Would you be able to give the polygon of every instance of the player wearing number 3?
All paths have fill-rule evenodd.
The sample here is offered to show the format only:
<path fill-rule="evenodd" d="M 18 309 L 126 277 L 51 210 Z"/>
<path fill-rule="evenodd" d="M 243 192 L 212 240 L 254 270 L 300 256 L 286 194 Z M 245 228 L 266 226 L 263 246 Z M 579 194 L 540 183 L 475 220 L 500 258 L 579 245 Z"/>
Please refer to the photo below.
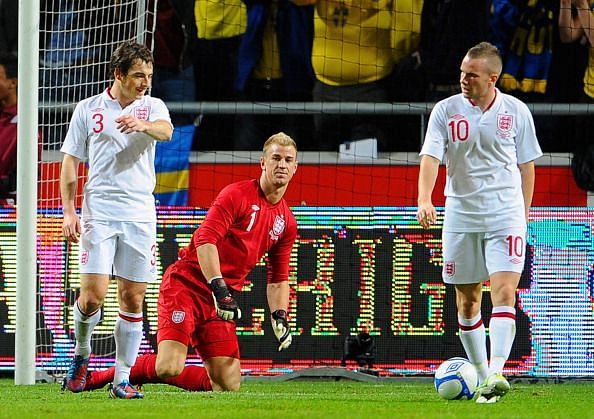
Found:
<path fill-rule="evenodd" d="M 170 141 L 173 130 L 168 110 L 161 100 L 145 95 L 150 86 L 153 72 L 152 53 L 144 45 L 128 42 L 118 47 L 112 56 L 110 64 L 114 80 L 110 88 L 100 94 L 81 101 L 75 108 L 65 140 L 61 150 L 64 154 L 60 178 L 64 217 L 63 233 L 68 241 L 76 243 L 80 240 L 80 294 L 74 306 L 75 356 L 64 382 L 64 388 L 77 393 L 85 388 L 88 364 L 91 354 L 91 334 L 101 317 L 101 308 L 112 276 L 117 279 L 119 312 L 114 331 L 116 347 L 116 366 L 110 396 L 118 398 L 143 398 L 142 394 L 129 384 L 130 369 L 136 359 L 143 334 L 142 309 L 147 281 L 155 280 L 156 216 L 153 192 L 156 182 L 154 166 L 155 141 Z M 84 200 L 80 221 L 75 209 L 75 202 L 78 168 L 81 160 L 88 160 L 88 179 L 84 188 Z"/>
<path fill-rule="evenodd" d="M 426 136 L 421 152 L 421 161 L 418 185 L 418 220 L 425 229 L 436 221 L 436 213 L 431 198 L 440 162 L 444 161 L 447 172 L 445 191 L 446 200 L 443 230 L 443 281 L 455 285 L 460 338 L 469 360 L 476 366 L 481 385 L 477 391 L 477 403 L 494 403 L 511 388 L 502 373 L 515 337 L 515 294 L 524 265 L 528 214 L 532 199 L 534 186 L 534 160 L 542 155 L 536 136 L 532 117 L 526 105 L 514 97 L 501 93 L 495 86 L 502 69 L 502 62 L 498 50 L 491 44 L 482 42 L 469 50 L 462 61 L 460 83 L 462 92 L 437 103 L 431 113 Z M 490 363 L 487 358 L 486 335 L 481 314 L 482 282 L 488 280 L 490 284 L 493 309 L 489 324 L 490 346 Z"/>

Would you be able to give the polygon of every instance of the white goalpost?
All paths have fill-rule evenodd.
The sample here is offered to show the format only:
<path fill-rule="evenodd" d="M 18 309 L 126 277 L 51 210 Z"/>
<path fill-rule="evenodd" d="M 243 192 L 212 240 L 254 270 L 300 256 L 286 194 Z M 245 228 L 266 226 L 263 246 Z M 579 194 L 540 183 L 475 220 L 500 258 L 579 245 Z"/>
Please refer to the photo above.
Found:
<path fill-rule="evenodd" d="M 74 347 L 71 306 L 78 287 L 77 246 L 68 247 L 61 236 L 61 204 L 59 196 L 59 170 L 61 158 L 60 148 L 65 136 L 72 110 L 78 101 L 99 93 L 110 85 L 109 62 L 112 51 L 124 41 L 132 40 L 152 46 L 155 21 L 156 0 L 123 0 L 116 2 L 109 0 L 54 0 L 42 3 L 38 0 L 19 1 L 18 145 L 17 220 L 16 308 L 8 317 L 15 319 L 12 325 L 15 335 L 15 385 L 35 384 L 36 372 L 42 370 L 51 373 L 63 373 L 67 368 Z M 104 325 L 98 327 L 98 336 L 94 338 L 96 348 L 106 360 L 112 353 L 110 319 L 104 318 Z M 106 317 L 113 308 L 107 300 Z M 79 205 L 82 192 L 80 186 L 77 195 Z M 85 171 L 82 167 L 79 176 L 84 179 Z"/>
<path fill-rule="evenodd" d="M 17 153 L 17 244 L 17 276 L 15 356 L 15 385 L 34 385 L 35 379 L 36 283 L 37 271 L 36 267 L 37 173 L 37 136 L 38 74 L 37 70 L 39 31 L 39 0 L 19 1 L 19 13 L 18 78 L 19 82 L 18 95 L 18 111 L 19 119 L 17 135 L 18 140 Z"/>

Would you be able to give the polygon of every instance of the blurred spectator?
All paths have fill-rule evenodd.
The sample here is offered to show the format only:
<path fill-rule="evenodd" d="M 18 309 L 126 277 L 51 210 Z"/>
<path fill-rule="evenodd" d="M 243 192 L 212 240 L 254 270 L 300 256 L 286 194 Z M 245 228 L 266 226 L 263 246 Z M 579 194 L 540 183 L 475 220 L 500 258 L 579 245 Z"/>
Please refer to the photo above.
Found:
<path fill-rule="evenodd" d="M 498 85 L 503 91 L 524 94 L 523 99 L 542 100 L 546 92 L 552 57 L 552 46 L 554 22 L 554 8 L 551 0 L 533 0 L 526 2 L 520 2 L 516 0 L 493 0 L 492 5 L 491 23 L 494 34 L 493 38 L 503 57 L 504 65 L 503 72 Z"/>
<path fill-rule="evenodd" d="M 10 53 L 16 56 L 18 49 L 18 0 L 0 0 L 0 52 Z"/>
<path fill-rule="evenodd" d="M 419 52 L 420 60 L 427 82 L 426 92 L 424 100 L 431 101 L 438 101 L 454 94 L 460 93 L 460 57 L 464 56 L 469 49 L 480 42 L 489 39 L 490 34 L 489 11 L 491 2 L 487 0 L 425 0 L 423 5 L 421 21 L 421 38 Z"/>
<path fill-rule="evenodd" d="M 400 39 L 409 39 L 414 36 L 415 19 L 420 19 L 419 15 L 414 13 L 414 6 L 420 4 L 419 0 L 392 1 L 388 0 L 318 0 L 316 5 L 314 41 L 312 55 L 312 62 L 317 80 L 313 92 L 313 101 L 324 102 L 389 102 L 390 75 L 398 59 L 409 55 L 412 50 L 406 51 L 394 48 L 394 31 Z M 389 148 L 386 126 L 389 118 L 371 115 L 350 115 L 346 116 L 323 114 L 314 116 L 315 132 L 315 139 L 320 150 L 336 150 L 340 143 L 355 140 L 375 138 L 383 149 Z M 408 19 L 394 19 L 402 12 Z M 405 27 L 395 27 L 394 22 L 402 22 Z"/>
<path fill-rule="evenodd" d="M 582 0 L 560 0 L 559 25 L 560 37 L 562 42 L 583 42 L 589 46 L 588 63 L 583 79 L 583 93 L 581 101 L 590 104 L 594 103 L 594 1 Z M 590 165 L 594 163 L 594 117 L 589 114 L 577 118 L 576 128 L 577 140 L 573 150 L 574 154 L 573 168 L 579 185 L 585 189 L 587 184 L 592 184 L 592 179 L 586 179 L 594 170 Z M 578 179 L 579 173 L 587 175 L 582 179 Z M 583 169 L 576 171 L 577 166 Z M 578 164 L 577 160 L 583 160 Z M 582 170 L 589 167 L 589 170 Z"/>
<path fill-rule="evenodd" d="M 246 8 L 241 0 L 195 0 L 195 15 L 197 30 L 197 51 L 194 62 L 194 68 L 196 84 L 196 97 L 198 101 L 233 101 L 237 99 L 233 87 L 237 72 L 237 57 L 239 45 L 246 28 L 247 21 Z M 207 150 L 228 150 L 232 148 L 233 142 L 234 115 L 201 115 L 197 129 L 194 149 Z"/>
<path fill-rule="evenodd" d="M 14 55 L 7 53 L 0 53 L 0 204 L 14 204 L 16 196 L 16 176 L 17 154 L 17 74 L 17 59 Z"/>
<path fill-rule="evenodd" d="M 311 101 L 311 92 L 313 85 L 313 71 L 311 65 L 311 52 L 313 37 L 313 0 L 272 0 L 268 2 L 244 0 L 247 7 L 248 19 L 247 28 L 239 49 L 239 66 L 235 87 L 241 95 L 240 100 L 268 102 L 281 101 Z M 235 150 L 257 150 L 261 148 L 261 138 L 267 138 L 280 130 L 295 139 L 302 149 L 311 149 L 311 134 L 312 128 L 311 117 L 307 115 L 285 115 L 281 116 L 241 114 L 236 117 Z"/>
<path fill-rule="evenodd" d="M 195 54 L 196 32 L 195 20 L 193 14 L 194 0 L 160 0 L 157 4 L 154 56 L 155 64 L 152 84 L 151 95 L 165 101 L 178 102 L 195 102 L 195 86 L 193 60 Z M 172 113 L 171 117 L 174 126 L 192 124 L 195 117 L 189 114 L 178 114 Z"/>

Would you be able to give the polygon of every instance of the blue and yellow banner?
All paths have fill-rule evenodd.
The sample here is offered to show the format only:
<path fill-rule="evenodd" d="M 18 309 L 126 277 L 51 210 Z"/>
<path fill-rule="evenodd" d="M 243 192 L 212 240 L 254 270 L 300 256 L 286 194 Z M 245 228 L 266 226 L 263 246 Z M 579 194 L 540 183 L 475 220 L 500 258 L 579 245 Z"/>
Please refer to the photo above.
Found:
<path fill-rule="evenodd" d="M 186 206 L 188 202 L 189 172 L 189 158 L 195 129 L 195 125 L 184 125 L 174 129 L 173 135 L 171 141 L 167 142 L 158 142 L 156 148 L 155 164 L 156 178 L 156 185 L 154 193 L 157 205 L 164 206 Z"/>

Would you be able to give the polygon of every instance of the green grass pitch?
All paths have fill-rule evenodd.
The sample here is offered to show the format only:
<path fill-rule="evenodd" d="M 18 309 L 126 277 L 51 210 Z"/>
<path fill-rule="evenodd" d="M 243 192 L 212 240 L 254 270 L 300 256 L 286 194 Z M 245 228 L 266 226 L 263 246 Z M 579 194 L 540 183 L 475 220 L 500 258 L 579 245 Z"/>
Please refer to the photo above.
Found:
<path fill-rule="evenodd" d="M 11 379 L 1 379 L 0 384 L 0 418 L 77 418 L 86 419 L 171 418 L 175 419 L 188 418 L 274 418 L 278 419 L 299 418 L 341 418 L 373 419 L 386 418 L 531 418 L 594 418 L 594 382 L 569 382 L 562 384 L 540 384 L 514 383 L 509 394 L 498 403 L 491 405 L 478 405 L 471 401 L 444 401 L 438 397 L 430 381 L 405 380 L 378 384 L 347 381 L 331 381 L 245 382 L 238 393 L 190 393 L 165 385 L 147 385 L 143 387 L 146 397 L 142 400 L 110 400 L 105 390 L 79 394 L 62 393 L 58 384 L 40 384 L 32 386 L 14 386 Z"/>

